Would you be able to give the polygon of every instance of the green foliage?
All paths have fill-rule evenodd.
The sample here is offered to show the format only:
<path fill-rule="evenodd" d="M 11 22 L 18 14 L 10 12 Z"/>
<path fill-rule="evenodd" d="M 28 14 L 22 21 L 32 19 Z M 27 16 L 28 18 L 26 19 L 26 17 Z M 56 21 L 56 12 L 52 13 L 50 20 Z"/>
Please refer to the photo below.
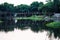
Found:
<path fill-rule="evenodd" d="M 47 12 L 49 14 L 50 13 L 54 13 L 55 12 L 60 13 L 60 1 L 58 0 L 47 0 L 49 1 L 45 4 L 42 2 L 35 1 L 33 2 L 29 5 L 23 4 L 15 6 L 12 4 L 10 4 L 6 2 L 2 4 L 0 4 L 0 11 L 1 11 L 14 12 L 23 12 L 21 13 L 26 12 L 24 13 L 32 12 L 40 12 L 44 14 L 44 16 Z"/>
<path fill-rule="evenodd" d="M 32 2 L 30 6 L 30 10 L 33 12 L 38 11 L 39 3 L 40 2 L 34 1 L 36 2 Z"/>
<path fill-rule="evenodd" d="M 14 5 L 13 4 L 9 4 L 5 2 L 4 4 L 0 4 L 0 11 L 2 11 L 13 12 L 14 10 Z"/>
<path fill-rule="evenodd" d="M 29 10 L 29 6 L 24 4 L 22 4 L 15 7 L 15 8 L 17 12 L 28 12 Z"/>
<path fill-rule="evenodd" d="M 60 28 L 60 22 L 53 22 L 46 24 L 47 27 L 56 28 Z"/>
<path fill-rule="evenodd" d="M 44 15 L 52 15 L 50 14 L 54 12 L 54 10 L 53 6 L 54 8 L 53 2 L 49 2 L 45 4 L 40 7 L 41 13 L 42 11 Z"/>
<path fill-rule="evenodd" d="M 41 2 L 39 4 L 38 11 L 42 12 L 42 8 L 44 4 L 45 3 Z"/>
<path fill-rule="evenodd" d="M 53 9 L 53 4 L 54 3 L 51 2 L 47 3 L 41 7 L 43 12 L 46 12 L 44 11 L 49 12 L 53 12 L 54 10 L 53 11 L 54 7 Z"/>
<path fill-rule="evenodd" d="M 60 2 L 59 0 L 55 0 L 53 1 L 54 5 L 54 12 L 59 13 L 59 9 L 58 5 Z"/>

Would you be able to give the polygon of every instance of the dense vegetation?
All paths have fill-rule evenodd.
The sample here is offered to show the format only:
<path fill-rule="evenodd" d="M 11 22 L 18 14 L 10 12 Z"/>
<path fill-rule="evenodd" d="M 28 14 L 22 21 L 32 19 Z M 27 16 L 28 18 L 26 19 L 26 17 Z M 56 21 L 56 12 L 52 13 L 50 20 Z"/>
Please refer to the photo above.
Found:
<path fill-rule="evenodd" d="M 60 13 L 60 1 L 59 0 L 55 0 L 51 1 L 53 0 L 48 0 L 47 3 L 44 4 L 43 2 L 39 2 L 37 1 L 33 2 L 29 5 L 23 4 L 15 6 L 13 5 L 15 4 L 10 4 L 6 2 L 1 4 L 0 5 L 0 11 L 12 12 L 23 13 L 35 12 L 39 12 L 45 15 L 52 15 L 54 13 Z"/>
<path fill-rule="evenodd" d="M 60 22 L 54 22 L 46 24 L 46 26 L 53 28 L 60 28 Z"/>

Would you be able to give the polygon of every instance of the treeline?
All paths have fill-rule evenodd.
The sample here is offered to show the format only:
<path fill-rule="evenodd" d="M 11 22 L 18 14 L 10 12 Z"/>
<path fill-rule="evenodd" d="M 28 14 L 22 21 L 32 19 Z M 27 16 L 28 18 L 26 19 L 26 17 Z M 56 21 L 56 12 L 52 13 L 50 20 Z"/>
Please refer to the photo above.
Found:
<path fill-rule="evenodd" d="M 37 1 L 33 2 L 29 5 L 23 4 L 15 6 L 13 5 L 15 4 L 10 4 L 6 2 L 1 4 L 0 5 L 0 11 L 7 12 L 12 12 L 23 13 L 36 12 L 40 12 L 44 14 L 56 13 L 60 13 L 60 1 L 59 0 L 55 0 L 51 1 L 53 0 L 48 0 L 48 2 L 44 4 L 43 2 L 39 2 Z"/>
<path fill-rule="evenodd" d="M 20 5 L 14 6 L 14 4 L 10 4 L 6 2 L 2 4 L 0 4 L 0 11 L 4 11 L 13 12 L 35 12 L 39 11 L 39 9 L 38 11 L 39 7 L 43 6 L 44 4 L 45 3 L 41 2 L 40 3 L 36 1 L 32 3 L 31 4 L 31 5 L 22 4 Z"/>

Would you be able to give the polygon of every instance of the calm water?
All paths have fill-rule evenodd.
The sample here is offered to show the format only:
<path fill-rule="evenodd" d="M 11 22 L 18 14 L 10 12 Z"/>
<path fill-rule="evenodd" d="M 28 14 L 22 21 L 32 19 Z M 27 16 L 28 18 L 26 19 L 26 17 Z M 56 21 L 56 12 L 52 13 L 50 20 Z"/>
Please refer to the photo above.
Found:
<path fill-rule="evenodd" d="M 50 40 L 50 38 L 48 38 L 47 31 L 40 32 L 36 33 L 32 32 L 30 29 L 24 30 L 23 31 L 18 29 L 13 30 L 15 31 L 10 31 L 6 33 L 7 32 L 2 32 L 1 30 L 0 35 L 0 40 Z M 55 37 L 52 37 L 52 40 L 58 40 L 53 38 Z"/>
<path fill-rule="evenodd" d="M 0 40 L 46 40 L 44 39 L 48 40 L 48 36 L 45 35 L 48 33 L 44 31 L 44 32 L 35 33 L 30 30 L 31 29 L 23 30 L 24 31 L 16 29 L 15 30 L 7 33 L 3 32 L 0 32 Z"/>
<path fill-rule="evenodd" d="M 59 31 L 57 29 L 56 30 L 53 30 L 52 28 L 46 28 L 45 23 L 46 23 L 45 21 L 32 21 L 32 20 L 18 20 L 18 22 L 17 23 L 14 23 L 14 21 L 4 21 L 3 23 L 0 24 L 0 40 L 57 40 L 58 38 L 55 39 L 55 36 L 58 36 L 60 34 Z M 54 34 L 55 36 L 53 36 L 53 34 L 50 34 L 50 31 L 54 31 L 56 33 Z M 51 37 L 49 37 L 49 34 Z M 49 30 L 51 30 L 49 31 Z M 56 30 L 57 30 L 57 31 Z"/>

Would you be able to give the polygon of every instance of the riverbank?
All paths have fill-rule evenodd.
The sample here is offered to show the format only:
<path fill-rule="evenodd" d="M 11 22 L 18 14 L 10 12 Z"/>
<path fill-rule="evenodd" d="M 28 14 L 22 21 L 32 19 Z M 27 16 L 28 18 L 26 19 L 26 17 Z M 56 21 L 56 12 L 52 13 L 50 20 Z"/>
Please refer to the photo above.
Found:
<path fill-rule="evenodd" d="M 43 20 L 45 18 L 43 16 L 39 16 L 33 15 L 34 16 L 26 17 L 17 17 L 13 19 L 17 20 L 21 20 L 23 19 L 26 20 L 24 19 L 28 20 L 32 20 L 35 21 L 33 20 L 38 21 Z"/>

